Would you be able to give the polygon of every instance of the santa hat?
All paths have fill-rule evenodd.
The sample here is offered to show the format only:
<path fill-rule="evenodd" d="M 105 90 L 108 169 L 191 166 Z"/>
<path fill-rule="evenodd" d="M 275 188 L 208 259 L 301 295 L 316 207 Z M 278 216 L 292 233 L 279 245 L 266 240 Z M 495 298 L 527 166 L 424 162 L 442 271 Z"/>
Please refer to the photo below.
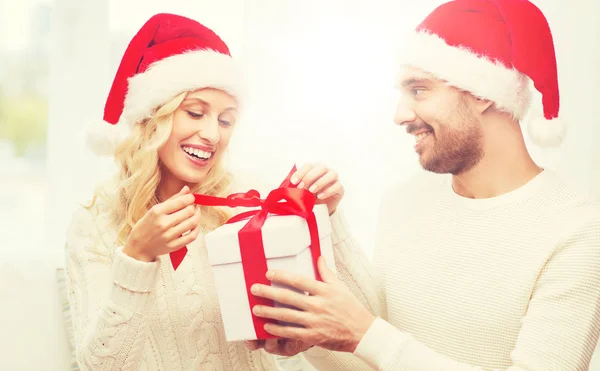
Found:
<path fill-rule="evenodd" d="M 534 118 L 529 124 L 529 133 L 534 143 L 542 147 L 558 146 L 565 135 L 565 126 L 559 118 L 559 93 L 555 52 L 552 35 L 547 21 L 542 12 L 528 0 L 454 0 L 440 6 L 427 16 L 410 37 L 410 50 L 404 55 L 402 64 L 422 69 L 458 88 L 470 92 L 475 96 L 493 101 L 498 108 L 510 113 L 518 120 L 523 119 L 530 102 L 530 79 L 542 96 L 544 117 Z"/>
<path fill-rule="evenodd" d="M 128 135 L 135 124 L 152 116 L 154 110 L 165 102 L 183 92 L 209 87 L 225 91 L 240 100 L 243 95 L 240 72 L 231 57 L 228 47 L 212 30 L 193 20 L 182 16 L 170 14 L 157 14 L 147 21 L 129 43 L 117 71 L 105 105 L 103 121 L 90 124 L 86 132 L 88 147 L 98 155 L 112 155 L 120 142 Z"/>

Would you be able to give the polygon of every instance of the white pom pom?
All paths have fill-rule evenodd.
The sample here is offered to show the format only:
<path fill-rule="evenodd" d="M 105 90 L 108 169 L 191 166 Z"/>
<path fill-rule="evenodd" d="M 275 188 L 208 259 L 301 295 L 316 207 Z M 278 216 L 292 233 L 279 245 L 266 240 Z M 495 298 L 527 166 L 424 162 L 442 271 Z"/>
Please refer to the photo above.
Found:
<path fill-rule="evenodd" d="M 540 147 L 545 148 L 556 147 L 560 145 L 566 135 L 566 123 L 560 118 L 556 118 L 549 120 L 542 116 L 531 120 L 528 125 L 528 131 L 533 143 Z"/>
<path fill-rule="evenodd" d="M 87 147 L 94 153 L 101 156 L 112 156 L 120 142 L 128 136 L 129 132 L 127 126 L 122 123 L 115 125 L 110 124 L 104 121 L 92 121 L 86 125 L 85 132 L 85 142 Z"/>

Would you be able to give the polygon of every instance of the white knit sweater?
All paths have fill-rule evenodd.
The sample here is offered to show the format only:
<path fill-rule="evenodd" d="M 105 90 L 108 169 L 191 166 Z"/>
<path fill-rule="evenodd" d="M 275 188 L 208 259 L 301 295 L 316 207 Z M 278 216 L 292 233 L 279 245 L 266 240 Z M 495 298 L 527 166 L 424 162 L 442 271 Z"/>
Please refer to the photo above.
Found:
<path fill-rule="evenodd" d="M 360 250 L 349 236 L 337 236 L 338 267 L 346 265 L 348 269 L 341 268 L 342 278 L 350 288 L 378 317 L 359 345 L 354 355 L 329 352 L 314 348 L 306 353 L 307 359 L 320 370 L 353 370 L 372 369 L 402 371 L 463 371 L 486 370 L 531 371 L 586 371 L 600 332 L 600 215 L 596 204 L 570 189 L 552 172 L 545 170 L 528 184 L 512 192 L 489 199 L 469 199 L 461 197 L 452 191 L 450 177 L 424 173 L 408 184 L 394 189 L 382 202 L 374 260 L 378 281 L 368 266 L 358 263 Z"/>
<path fill-rule="evenodd" d="M 168 256 L 161 256 L 157 262 L 148 263 L 135 260 L 124 254 L 121 247 L 116 247 L 116 228 L 101 205 L 90 210 L 81 208 L 74 213 L 73 220 L 68 233 L 66 247 L 66 273 L 69 298 L 72 309 L 77 356 L 81 369 L 90 370 L 276 370 L 274 358 L 263 351 L 251 352 L 246 350 L 243 343 L 226 343 L 214 283 L 202 235 L 188 247 L 189 252 L 177 270 L 173 270 Z"/>

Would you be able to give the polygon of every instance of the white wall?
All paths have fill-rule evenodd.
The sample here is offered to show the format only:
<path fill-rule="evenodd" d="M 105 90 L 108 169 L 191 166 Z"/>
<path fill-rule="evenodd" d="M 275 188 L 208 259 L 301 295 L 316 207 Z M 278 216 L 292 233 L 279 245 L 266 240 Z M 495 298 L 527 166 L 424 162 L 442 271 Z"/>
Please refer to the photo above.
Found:
<path fill-rule="evenodd" d="M 234 168 L 257 170 L 274 186 L 295 161 L 320 160 L 338 169 L 347 188 L 345 208 L 356 235 L 367 251 L 371 251 L 376 207 L 381 191 L 393 182 L 406 178 L 419 169 L 407 135 L 392 124 L 394 104 L 393 77 L 395 72 L 394 53 L 403 51 L 396 43 L 398 33 L 411 27 L 441 0 L 406 1 L 308 0 L 300 2 L 269 0 L 194 1 L 190 0 L 109 2 L 102 0 L 56 0 L 48 143 L 46 243 L 29 251 L 4 249 L 1 258 L 0 296 L 10 298 L 0 309 L 0 369 L 21 370 L 66 370 L 66 354 L 58 304 L 53 292 L 54 268 L 61 264 L 65 232 L 74 200 L 84 197 L 95 179 L 106 174 L 109 164 L 82 151 L 80 132 L 86 120 L 101 119 L 103 104 L 118 62 L 110 58 L 109 32 L 133 33 L 154 11 L 169 11 L 191 16 L 214 28 L 243 62 L 252 91 L 250 106 L 232 144 L 232 164 Z M 563 149 L 542 151 L 532 147 L 533 154 L 543 165 L 557 169 L 579 187 L 600 196 L 600 77 L 600 50 L 598 46 L 600 5 L 594 0 L 581 0 L 567 5 L 561 0 L 534 0 L 547 15 L 554 32 L 559 65 L 563 115 L 571 128 Z M 19 313 L 26 319 L 14 320 Z M 14 285 L 6 284 L 19 276 Z"/>
<path fill-rule="evenodd" d="M 65 221 L 70 217 L 72 188 L 78 183 L 78 174 L 66 169 L 82 165 L 76 148 L 80 141 L 73 129 L 80 127 L 82 117 L 92 112 L 99 114 L 103 97 L 102 90 L 108 80 L 106 62 L 108 54 L 108 43 L 104 36 L 108 25 L 108 6 L 102 1 L 81 2 L 74 0 L 56 0 L 53 22 L 49 104 L 47 172 L 46 191 L 38 189 L 32 184 L 24 184 L 25 188 L 31 192 L 31 209 L 22 211 L 33 216 L 24 220 L 15 219 L 15 228 L 23 229 L 23 233 L 40 234 L 39 243 L 28 246 L 3 246 L 0 252 L 0 295 L 2 302 L 0 309 L 0 370 L 65 370 L 70 367 L 69 354 L 56 282 L 56 268 L 62 265 L 62 253 Z M 37 224 L 36 211 L 43 208 L 46 200 L 46 225 Z M 11 224 L 11 220 L 3 220 L 2 225 Z"/>
<path fill-rule="evenodd" d="M 600 2 L 592 0 L 574 2 L 567 6 L 562 2 L 553 0 L 534 1 L 546 14 L 554 35 L 559 71 L 559 83 L 561 91 L 561 114 L 567 122 L 569 128 L 568 137 L 563 148 L 553 151 L 543 151 L 532 148 L 535 156 L 544 162 L 558 170 L 580 187 L 600 197 L 597 187 L 593 188 L 594 180 L 598 175 L 599 164 L 597 156 L 597 149 L 600 143 L 598 109 L 598 100 L 600 96 L 599 74 L 600 70 L 598 40 L 600 33 Z"/>
<path fill-rule="evenodd" d="M 600 102 L 600 2 L 590 2 L 590 20 L 596 25 L 595 29 L 589 34 L 587 42 L 581 43 L 583 48 L 590 47 L 591 59 L 591 69 L 589 78 L 592 88 L 590 94 L 592 97 L 592 104 L 586 108 L 590 110 L 590 119 L 593 129 L 592 133 L 593 141 L 590 159 L 592 168 L 592 188 L 595 195 L 600 199 L 600 104 L 597 103 Z M 600 370 L 600 362 L 598 367 Z"/>

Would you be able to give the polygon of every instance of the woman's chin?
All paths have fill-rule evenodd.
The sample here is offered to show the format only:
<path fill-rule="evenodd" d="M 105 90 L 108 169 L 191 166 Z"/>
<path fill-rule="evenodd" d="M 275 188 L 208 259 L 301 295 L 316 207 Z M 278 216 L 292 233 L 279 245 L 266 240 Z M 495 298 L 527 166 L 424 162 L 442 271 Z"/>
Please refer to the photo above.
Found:
<path fill-rule="evenodd" d="M 187 169 L 184 172 L 180 173 L 180 180 L 187 184 L 200 184 L 204 182 L 210 169 L 209 167 L 201 170 L 195 169 L 191 171 Z"/>
<path fill-rule="evenodd" d="M 186 176 L 181 179 L 185 184 L 192 185 L 197 185 L 202 184 L 205 180 L 207 175 L 203 174 L 202 175 Z"/>
<path fill-rule="evenodd" d="M 192 185 L 202 184 L 206 179 L 209 172 L 213 166 L 212 161 L 204 166 L 197 166 L 188 162 L 178 163 L 177 170 L 169 172 L 174 175 L 176 179 L 183 183 L 191 186 Z"/>

